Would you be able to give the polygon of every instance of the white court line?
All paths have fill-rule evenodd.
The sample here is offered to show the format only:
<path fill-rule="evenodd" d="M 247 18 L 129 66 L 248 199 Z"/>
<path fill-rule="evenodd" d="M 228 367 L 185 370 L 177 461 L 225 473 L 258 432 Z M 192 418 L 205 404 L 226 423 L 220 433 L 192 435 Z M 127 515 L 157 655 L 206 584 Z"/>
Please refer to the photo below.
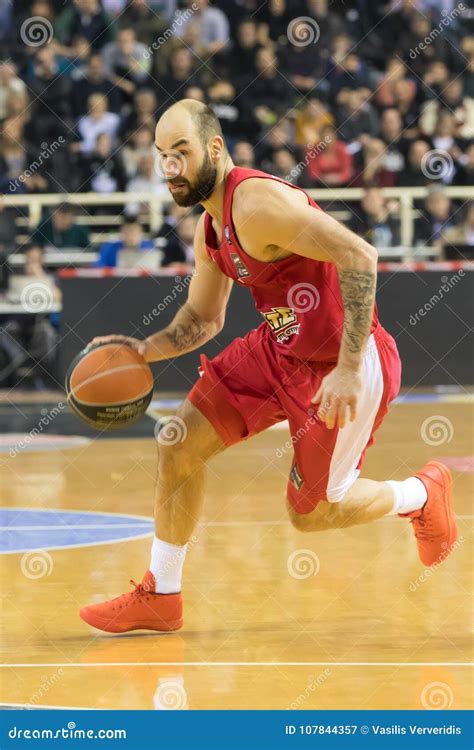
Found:
<path fill-rule="evenodd" d="M 474 666 L 473 662 L 204 662 L 104 662 L 82 663 L 10 663 L 0 664 L 0 668 L 33 668 L 66 667 L 72 668 L 111 667 L 160 666 L 211 667 L 281 667 L 285 666 L 294 667 L 322 666 L 343 667 L 470 667 Z"/>
<path fill-rule="evenodd" d="M 0 526 L 0 531 L 56 531 L 81 529 L 94 530 L 107 530 L 133 528 L 146 529 L 146 522 L 134 524 L 85 524 L 53 526 L 17 526 L 13 525 L 5 526 Z M 270 526 L 287 526 L 290 521 L 283 519 L 276 520 L 222 521 L 199 522 L 198 527 L 230 527 L 267 525 Z M 474 515 L 456 515 L 456 518 L 462 520 L 469 520 L 474 518 Z M 380 521 L 392 521 L 393 516 L 377 519 Z M 146 520 L 152 525 L 153 521 L 151 517 Z"/>
<path fill-rule="evenodd" d="M 133 528 L 146 529 L 149 524 L 153 522 L 153 518 L 148 521 L 134 524 L 75 524 L 51 526 L 49 525 L 43 526 L 37 525 L 16 525 L 0 526 L 0 531 L 51 531 L 74 530 L 78 529 L 97 530 L 105 529 L 110 530 L 128 528 Z"/>

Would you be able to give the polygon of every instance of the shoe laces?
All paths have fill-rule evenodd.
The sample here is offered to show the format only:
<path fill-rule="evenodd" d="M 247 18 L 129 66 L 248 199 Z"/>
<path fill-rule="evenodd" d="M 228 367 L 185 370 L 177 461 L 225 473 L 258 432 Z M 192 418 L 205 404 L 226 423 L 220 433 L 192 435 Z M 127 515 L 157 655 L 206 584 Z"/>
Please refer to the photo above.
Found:
<path fill-rule="evenodd" d="M 134 586 L 134 590 L 130 592 L 126 592 L 113 600 L 114 604 L 120 608 L 121 608 L 125 601 L 129 599 L 131 595 L 133 597 L 149 594 L 150 592 L 148 585 L 142 583 L 138 583 L 131 579 L 130 578 L 130 583 Z"/>
<path fill-rule="evenodd" d="M 423 513 L 416 521 L 416 536 L 418 539 L 425 540 L 432 537 L 432 524 L 430 515 L 426 516 Z"/>

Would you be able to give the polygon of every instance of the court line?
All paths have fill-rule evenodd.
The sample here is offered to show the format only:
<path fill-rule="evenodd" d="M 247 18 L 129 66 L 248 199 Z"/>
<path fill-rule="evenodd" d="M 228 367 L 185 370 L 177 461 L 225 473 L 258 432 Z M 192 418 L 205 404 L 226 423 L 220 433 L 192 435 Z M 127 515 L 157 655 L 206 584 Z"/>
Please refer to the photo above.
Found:
<path fill-rule="evenodd" d="M 142 522 L 138 522 L 135 524 L 117 524 L 113 523 L 109 524 L 73 524 L 52 526 L 20 525 L 16 525 L 0 526 L 0 531 L 50 531 L 52 532 L 57 531 L 83 529 L 94 530 L 100 530 L 104 529 L 109 530 L 129 528 L 147 529 L 154 519 L 150 519 L 148 523 Z"/>
<path fill-rule="evenodd" d="M 146 529 L 148 525 L 143 522 L 135 524 L 85 524 L 53 526 L 17 526 L 13 525 L 5 526 L 0 526 L 0 531 L 56 531 L 81 529 L 94 530 L 108 530 L 133 528 Z M 221 521 L 199 522 L 197 527 L 219 527 L 271 525 L 287 526 L 289 521 L 279 519 L 274 521 L 270 520 L 236 521 Z M 455 517 L 461 520 L 470 520 L 474 518 L 474 515 L 457 514 Z M 376 520 L 381 521 L 391 521 L 393 517 L 384 517 Z M 148 518 L 148 523 L 153 525 L 153 518 Z"/>
<path fill-rule="evenodd" d="M 0 664 L 0 668 L 34 668 L 63 667 L 75 668 L 106 667 L 135 667 L 139 666 L 146 667 L 154 666 L 215 667 L 300 667 L 318 666 L 339 667 L 457 667 L 474 667 L 474 662 L 201 662 L 184 662 L 102 662 L 80 663 L 8 663 Z"/>

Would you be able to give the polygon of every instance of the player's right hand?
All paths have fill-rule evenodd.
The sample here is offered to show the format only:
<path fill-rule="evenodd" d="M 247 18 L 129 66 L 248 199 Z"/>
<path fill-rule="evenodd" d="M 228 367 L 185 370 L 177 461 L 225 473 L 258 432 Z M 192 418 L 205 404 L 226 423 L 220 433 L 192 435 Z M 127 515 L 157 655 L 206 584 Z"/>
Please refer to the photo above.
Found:
<path fill-rule="evenodd" d="M 105 344 L 114 343 L 121 344 L 129 346 L 142 356 L 145 356 L 146 350 L 146 342 L 135 338 L 117 334 L 118 335 L 97 336 L 86 346 L 91 347 Z"/>

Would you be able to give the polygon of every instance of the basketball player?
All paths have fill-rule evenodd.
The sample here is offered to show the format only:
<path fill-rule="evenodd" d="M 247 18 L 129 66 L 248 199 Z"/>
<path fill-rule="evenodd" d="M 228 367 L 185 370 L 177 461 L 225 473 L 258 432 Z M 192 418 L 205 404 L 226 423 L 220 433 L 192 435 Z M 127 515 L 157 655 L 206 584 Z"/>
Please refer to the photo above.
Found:
<path fill-rule="evenodd" d="M 81 618 L 102 631 L 119 632 L 140 629 L 168 631 L 182 627 L 181 579 L 186 547 L 198 519 L 203 500 L 204 463 L 214 454 L 287 418 L 294 441 L 294 456 L 287 489 L 289 521 L 299 530 L 309 532 L 367 523 L 391 514 L 411 521 L 423 565 L 432 566 L 447 557 L 458 535 L 451 500 L 451 475 L 445 466 L 432 460 L 415 475 L 402 481 L 359 479 L 360 463 L 400 386 L 400 361 L 394 340 L 378 323 L 375 299 L 377 258 L 375 249 L 321 210 L 303 190 L 263 172 L 233 166 L 217 118 L 203 103 L 184 99 L 167 109 L 156 126 L 156 145 L 171 194 L 179 206 L 204 206 L 195 235 L 196 274 L 190 283 L 188 300 L 166 328 L 142 341 L 118 335 L 98 337 L 92 343 L 122 342 L 138 350 L 148 362 L 170 359 L 203 346 L 223 328 L 226 307 L 233 281 L 248 287 L 264 320 L 258 328 L 235 340 L 211 361 L 201 355 L 201 375 L 176 414 L 184 424 L 186 437 L 173 445 L 160 444 L 155 510 L 155 532 L 149 568 L 141 584 L 116 599 L 82 608 Z"/>

